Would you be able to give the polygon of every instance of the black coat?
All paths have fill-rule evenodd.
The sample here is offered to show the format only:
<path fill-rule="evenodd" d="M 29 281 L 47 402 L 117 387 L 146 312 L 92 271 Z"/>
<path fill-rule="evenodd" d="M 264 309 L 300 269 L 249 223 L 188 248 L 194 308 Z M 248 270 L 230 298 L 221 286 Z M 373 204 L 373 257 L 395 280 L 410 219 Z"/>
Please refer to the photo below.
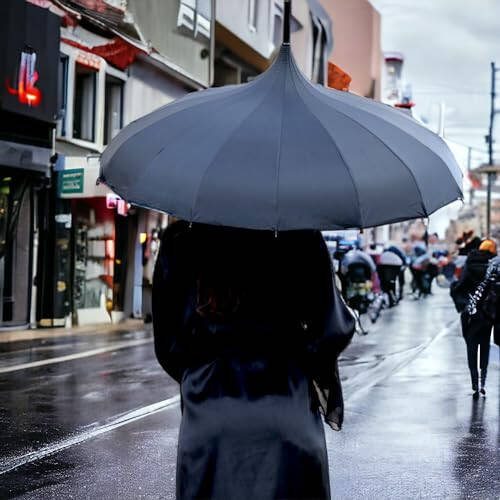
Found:
<path fill-rule="evenodd" d="M 311 498 L 330 498 L 327 455 L 321 414 L 332 427 L 339 429 L 343 418 L 342 394 L 336 359 L 352 338 L 354 322 L 333 284 L 329 255 L 320 233 L 312 232 L 280 234 L 275 244 L 257 232 L 251 237 L 263 239 L 254 249 L 276 247 L 285 264 L 267 251 L 262 258 L 274 262 L 262 276 L 273 272 L 285 279 L 281 293 L 292 302 L 295 294 L 304 302 L 308 297 L 292 291 L 294 279 L 326 287 L 320 298 L 311 291 L 311 303 L 325 302 L 324 314 L 317 321 L 312 317 L 308 326 L 295 321 L 295 313 L 303 304 L 286 304 L 276 298 L 276 321 L 257 313 L 228 321 L 200 316 L 196 308 L 196 275 L 200 272 L 196 264 L 225 234 L 223 229 L 209 229 L 198 226 L 189 229 L 184 223 L 175 223 L 164 236 L 155 270 L 153 289 L 153 317 L 156 355 L 163 368 L 180 383 L 183 413 L 179 437 L 177 472 L 177 497 L 181 499 L 202 498 L 232 499 Z M 270 296 L 280 290 L 273 290 L 273 279 L 269 274 L 269 284 L 262 283 L 262 293 Z M 247 244 L 237 247 L 244 267 L 246 259 L 258 259 L 257 255 L 245 254 Z M 282 307 L 288 307 L 286 316 L 278 314 Z M 208 259 L 208 265 L 216 256 L 212 254 Z M 229 237 L 226 245 L 235 245 Z"/>
<path fill-rule="evenodd" d="M 453 297 L 455 302 L 462 311 L 462 332 L 466 340 L 472 340 L 479 341 L 490 336 L 493 325 L 491 321 L 486 318 L 480 309 L 472 317 L 464 310 L 469 301 L 469 297 L 474 293 L 480 283 L 484 280 L 489 262 L 494 257 L 489 251 L 473 250 L 468 255 L 460 280 L 453 286 Z M 496 334 L 495 339 L 498 340 Z"/>

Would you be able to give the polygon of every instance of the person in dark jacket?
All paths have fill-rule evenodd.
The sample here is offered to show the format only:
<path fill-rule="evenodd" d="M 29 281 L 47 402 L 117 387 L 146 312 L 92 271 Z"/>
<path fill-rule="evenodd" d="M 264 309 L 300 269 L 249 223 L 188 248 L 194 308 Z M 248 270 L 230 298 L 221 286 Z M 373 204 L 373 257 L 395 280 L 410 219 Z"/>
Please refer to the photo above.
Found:
<path fill-rule="evenodd" d="M 340 430 L 344 408 L 336 359 L 350 341 L 354 331 L 354 320 L 334 286 L 330 255 L 321 234 L 316 231 L 296 231 L 281 233 L 224 228 L 195 224 L 191 227 L 181 220 L 168 227 L 164 234 L 155 270 L 153 288 L 153 321 L 156 356 L 164 370 L 180 383 L 182 418 L 179 436 L 177 470 L 177 499 L 205 498 L 231 500 L 289 498 L 330 498 L 328 465 L 322 416 L 333 429 Z"/>
<path fill-rule="evenodd" d="M 399 301 L 403 300 L 404 296 L 405 278 L 405 274 L 408 262 L 408 258 L 402 249 L 395 245 L 392 245 L 387 248 L 387 251 L 393 252 L 400 257 L 403 263 L 398 276 L 399 287 L 397 300 Z"/>
<path fill-rule="evenodd" d="M 473 395 L 476 399 L 479 395 L 479 391 L 484 395 L 486 394 L 485 387 L 489 357 L 490 341 L 493 323 L 483 312 L 480 307 L 473 316 L 466 310 L 471 297 L 485 278 L 487 269 L 490 262 L 497 254 L 497 247 L 495 241 L 487 239 L 481 243 L 478 250 L 471 250 L 467 258 L 460 280 L 453 288 L 454 297 L 457 308 L 461 310 L 462 331 L 467 347 L 468 366 L 470 371 Z M 478 349 L 480 356 L 479 366 L 481 371 L 479 389 L 479 376 L 477 363 Z"/>

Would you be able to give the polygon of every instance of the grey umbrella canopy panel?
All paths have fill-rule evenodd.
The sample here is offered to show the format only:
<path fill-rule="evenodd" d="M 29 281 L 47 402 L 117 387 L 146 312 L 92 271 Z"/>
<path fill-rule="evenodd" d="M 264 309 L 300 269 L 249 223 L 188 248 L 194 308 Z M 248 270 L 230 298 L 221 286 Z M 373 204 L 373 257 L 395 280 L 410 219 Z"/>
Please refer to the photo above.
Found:
<path fill-rule="evenodd" d="M 394 108 L 359 96 L 314 85 L 300 72 L 288 44 L 283 44 L 274 63 L 266 72 L 247 84 L 208 89 L 190 94 L 133 122 L 122 130 L 102 155 L 100 180 L 129 202 L 168 213 L 189 221 L 221 225 L 270 230 L 363 228 L 427 216 L 439 208 L 461 197 L 462 174 L 450 150 L 440 137 Z"/>

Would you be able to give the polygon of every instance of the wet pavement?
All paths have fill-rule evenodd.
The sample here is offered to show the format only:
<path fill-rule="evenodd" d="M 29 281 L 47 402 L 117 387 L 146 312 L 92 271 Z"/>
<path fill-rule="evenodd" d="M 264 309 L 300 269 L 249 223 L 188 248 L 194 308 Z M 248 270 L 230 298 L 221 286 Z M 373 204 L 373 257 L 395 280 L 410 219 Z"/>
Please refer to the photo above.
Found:
<path fill-rule="evenodd" d="M 0 445 L 0 498 L 95 498 L 104 499 L 175 498 L 176 442 L 180 417 L 176 385 L 156 364 L 148 329 L 134 333 L 116 332 L 109 336 L 64 338 L 57 340 L 0 344 L 0 423 L 2 430 Z M 455 498 L 500 499 L 500 374 L 497 348 L 492 349 L 486 399 L 472 400 L 466 364 L 465 347 L 459 331 L 457 316 L 445 291 L 437 289 L 435 296 L 419 301 L 406 300 L 397 308 L 387 311 L 366 337 L 357 336 L 340 361 L 346 401 L 346 420 L 342 433 L 327 432 L 333 499 L 376 499 Z"/>

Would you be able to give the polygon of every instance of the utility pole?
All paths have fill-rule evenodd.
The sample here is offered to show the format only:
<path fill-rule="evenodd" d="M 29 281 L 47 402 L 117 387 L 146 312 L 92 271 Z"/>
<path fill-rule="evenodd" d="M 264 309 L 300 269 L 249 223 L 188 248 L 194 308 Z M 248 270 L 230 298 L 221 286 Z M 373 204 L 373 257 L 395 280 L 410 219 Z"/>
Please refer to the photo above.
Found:
<path fill-rule="evenodd" d="M 496 113 L 495 107 L 496 91 L 496 74 L 500 69 L 496 67 L 495 63 L 491 61 L 491 95 L 490 118 L 489 133 L 487 137 L 488 145 L 489 165 L 493 167 L 493 135 L 494 121 Z M 491 197 L 492 185 L 495 178 L 493 172 L 488 172 L 487 189 L 487 215 L 486 223 L 487 237 L 491 237 Z"/>

